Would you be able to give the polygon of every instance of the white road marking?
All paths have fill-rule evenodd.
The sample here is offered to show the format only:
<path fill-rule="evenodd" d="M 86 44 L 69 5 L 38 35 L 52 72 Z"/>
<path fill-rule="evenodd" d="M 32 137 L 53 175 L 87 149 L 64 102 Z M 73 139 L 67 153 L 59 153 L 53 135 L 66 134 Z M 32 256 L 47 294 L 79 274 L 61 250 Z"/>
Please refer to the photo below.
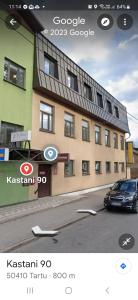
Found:
<path fill-rule="evenodd" d="M 46 230 L 42 230 L 39 226 L 34 226 L 36 227 L 32 227 L 32 231 L 35 236 L 37 235 L 40 236 L 53 236 L 58 234 L 58 231 L 51 230 L 51 231 Z"/>
<path fill-rule="evenodd" d="M 94 215 L 98 214 L 97 213 L 96 211 L 89 209 L 78 209 L 77 212 L 80 213 L 88 213 Z"/>

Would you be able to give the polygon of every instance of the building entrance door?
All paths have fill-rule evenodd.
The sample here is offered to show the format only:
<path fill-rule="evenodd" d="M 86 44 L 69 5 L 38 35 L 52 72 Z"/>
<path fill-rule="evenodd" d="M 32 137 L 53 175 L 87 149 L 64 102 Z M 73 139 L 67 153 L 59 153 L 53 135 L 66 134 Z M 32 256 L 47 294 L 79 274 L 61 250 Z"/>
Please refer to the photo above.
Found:
<path fill-rule="evenodd" d="M 42 178 L 42 177 L 46 177 L 47 179 L 46 184 L 44 179 L 44 182 L 42 179 L 40 183 L 38 183 L 38 196 L 39 198 L 47 196 L 50 196 L 51 194 L 51 165 L 43 164 L 41 164 L 39 165 L 38 176 Z"/>

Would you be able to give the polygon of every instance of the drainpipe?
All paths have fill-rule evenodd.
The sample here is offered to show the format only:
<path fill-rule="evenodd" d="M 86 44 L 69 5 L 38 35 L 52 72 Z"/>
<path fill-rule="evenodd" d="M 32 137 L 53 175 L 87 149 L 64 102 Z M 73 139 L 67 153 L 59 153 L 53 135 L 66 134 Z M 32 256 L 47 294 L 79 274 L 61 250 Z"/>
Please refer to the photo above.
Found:
<path fill-rule="evenodd" d="M 126 139 L 125 137 L 125 160 L 126 174 L 126 180 L 127 178 L 127 161 L 126 148 L 126 141 L 131 137 L 131 133 L 129 131 L 129 135 Z"/>

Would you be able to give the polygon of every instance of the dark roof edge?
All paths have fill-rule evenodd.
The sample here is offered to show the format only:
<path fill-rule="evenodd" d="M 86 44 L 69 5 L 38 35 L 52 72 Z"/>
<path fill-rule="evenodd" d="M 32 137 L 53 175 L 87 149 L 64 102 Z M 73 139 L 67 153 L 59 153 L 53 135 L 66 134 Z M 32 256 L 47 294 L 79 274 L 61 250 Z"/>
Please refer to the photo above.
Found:
<path fill-rule="evenodd" d="M 43 26 L 38 20 L 33 13 L 28 10 L 29 11 L 18 10 L 17 11 L 19 14 L 26 22 L 29 26 L 35 33 L 39 33 L 44 30 L 44 27 Z"/>
<path fill-rule="evenodd" d="M 27 10 L 11 10 L 6 4 L 6 0 L 4 1 L 0 1 L 0 7 L 1 9 L 6 11 L 10 14 L 18 14 L 27 24 L 34 33 L 39 33 L 44 30 L 44 27 L 43 26 L 38 20 L 32 12 L 33 11 Z M 20 4 L 24 4 L 24 1 L 21 0 L 20 3 Z"/>
<path fill-rule="evenodd" d="M 89 74 L 80 66 L 75 62 L 66 54 L 60 49 L 52 42 L 45 36 L 43 32 L 40 33 L 42 37 L 43 37 L 49 42 L 58 50 L 70 60 L 77 66 L 85 73 L 91 78 L 103 89 L 112 97 L 118 102 L 121 107 L 122 105 L 122 109 L 123 107 L 125 111 L 127 111 L 126 106 L 125 106 L 111 94 L 110 93 L 109 91 L 108 91 L 100 84 Z"/>

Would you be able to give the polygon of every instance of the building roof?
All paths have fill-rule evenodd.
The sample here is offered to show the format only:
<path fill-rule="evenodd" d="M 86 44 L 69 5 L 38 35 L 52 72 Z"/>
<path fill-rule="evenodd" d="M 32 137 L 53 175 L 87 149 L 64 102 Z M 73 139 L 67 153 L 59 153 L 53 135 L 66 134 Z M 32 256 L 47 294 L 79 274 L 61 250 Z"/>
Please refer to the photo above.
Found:
<path fill-rule="evenodd" d="M 52 43 L 42 34 L 36 34 L 36 49 L 35 66 L 34 85 L 34 89 L 42 93 L 47 94 L 56 100 L 62 103 L 86 114 L 117 129 L 119 129 L 123 132 L 129 132 L 127 113 L 126 108 L 90 76 L 64 53 Z M 45 64 L 44 60 L 45 54 L 46 54 L 53 58 L 57 62 L 58 70 L 58 79 L 53 77 L 46 74 L 45 69 Z M 69 88 L 67 84 L 67 74 L 69 70 L 72 73 L 77 76 L 78 84 L 78 92 L 75 91 Z M 84 83 L 88 84 L 92 90 L 92 101 L 86 98 L 84 94 Z M 104 107 L 102 108 L 98 106 L 97 99 L 97 93 L 101 94 L 103 99 Z M 107 100 L 111 102 L 113 110 L 113 114 L 107 113 Z M 115 115 L 115 106 L 117 106 L 119 111 L 119 119 Z"/>
<path fill-rule="evenodd" d="M 33 31 L 33 32 L 38 33 L 44 30 L 44 27 L 43 26 L 38 20 L 33 13 L 32 14 L 30 10 L 24 11 L 25 10 L 21 10 L 17 12 L 19 13 L 19 15 L 25 20 L 28 25 Z"/>

